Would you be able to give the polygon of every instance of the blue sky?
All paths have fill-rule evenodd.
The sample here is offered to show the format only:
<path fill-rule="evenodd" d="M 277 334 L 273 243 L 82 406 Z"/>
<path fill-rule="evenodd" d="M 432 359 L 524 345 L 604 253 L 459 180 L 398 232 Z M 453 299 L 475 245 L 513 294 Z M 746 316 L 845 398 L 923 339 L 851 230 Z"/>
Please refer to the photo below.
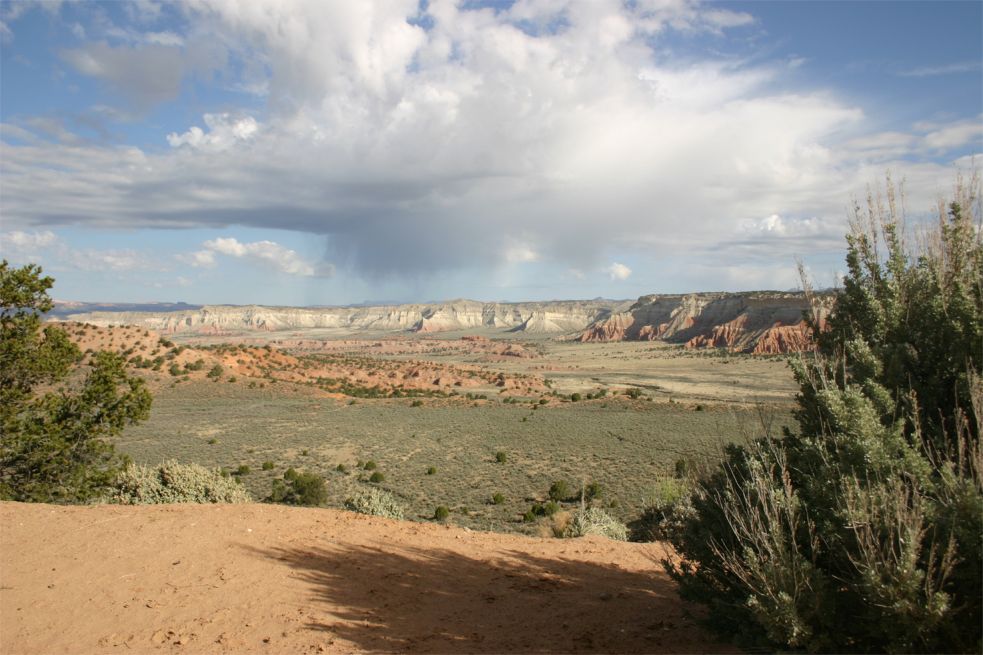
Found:
<path fill-rule="evenodd" d="M 470 298 L 493 300 L 612 297 L 705 290 L 787 289 L 796 286 L 795 257 L 802 258 L 819 286 L 828 285 L 841 269 L 849 205 L 888 172 L 905 182 L 910 218 L 917 222 L 983 150 L 983 2 L 741 2 L 521 0 L 515 3 L 218 1 L 0 2 L 0 254 L 15 263 L 38 262 L 56 277 L 55 297 L 72 300 L 292 304 L 304 305 Z"/>

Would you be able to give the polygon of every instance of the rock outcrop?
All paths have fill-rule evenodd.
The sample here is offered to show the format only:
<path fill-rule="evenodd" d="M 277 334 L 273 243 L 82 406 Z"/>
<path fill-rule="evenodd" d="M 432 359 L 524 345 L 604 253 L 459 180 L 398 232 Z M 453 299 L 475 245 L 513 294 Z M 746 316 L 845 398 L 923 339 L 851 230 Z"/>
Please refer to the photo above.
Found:
<path fill-rule="evenodd" d="M 577 338 L 585 342 L 632 340 L 662 340 L 684 344 L 689 348 L 723 348 L 731 351 L 770 354 L 800 351 L 812 349 L 812 339 L 803 314 L 810 310 L 809 302 L 802 293 L 757 292 L 728 294 L 654 295 L 642 297 L 626 311 L 612 314 L 590 325 Z M 822 297 L 819 310 L 822 318 L 828 305 L 828 298 Z"/>
<path fill-rule="evenodd" d="M 317 329 L 336 329 L 356 332 L 369 331 L 385 332 L 404 331 L 431 333 L 489 328 L 533 333 L 562 334 L 576 333 L 598 319 L 609 314 L 616 307 L 628 305 L 623 301 L 559 301 L 520 303 L 484 303 L 467 300 L 459 300 L 443 303 L 378 306 L 307 308 L 220 305 L 171 311 L 73 312 L 62 310 L 61 318 L 98 325 L 121 324 L 136 325 L 163 333 L 230 334 L 242 332 Z"/>

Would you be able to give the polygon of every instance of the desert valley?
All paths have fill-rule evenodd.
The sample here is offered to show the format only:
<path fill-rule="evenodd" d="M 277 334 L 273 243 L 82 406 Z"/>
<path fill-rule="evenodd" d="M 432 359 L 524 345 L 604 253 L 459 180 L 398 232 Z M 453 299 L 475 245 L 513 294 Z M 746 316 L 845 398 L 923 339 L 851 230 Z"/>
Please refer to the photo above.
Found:
<path fill-rule="evenodd" d="M 979 0 L 784 1 L 708 0 L 0 0 L 0 655 L 466 653 L 982 653 L 983 637 L 983 3 Z"/>
<path fill-rule="evenodd" d="M 418 306 L 309 309 L 223 306 L 164 312 L 57 312 L 61 326 L 83 351 L 117 350 L 155 391 L 151 419 L 125 432 L 119 448 L 144 465 L 175 458 L 229 471 L 249 470 L 238 478 L 257 500 L 269 494 L 271 482 L 292 467 L 328 475 L 330 503 L 337 507 L 372 475 L 363 467 L 371 461 L 386 478 L 380 486 L 396 494 L 418 519 L 427 519 L 441 504 L 451 510 L 451 522 L 467 527 L 537 534 L 542 522 L 521 520 L 558 479 L 574 488 L 593 482 L 602 485 L 612 512 L 626 522 L 637 518 L 651 502 L 653 480 L 673 475 L 675 463 L 756 433 L 763 414 L 776 432 L 788 421 L 795 386 L 782 355 L 809 345 L 803 314 L 808 306 L 802 294 L 754 293 L 641 298 L 636 302 L 568 302 L 498 305 L 463 302 Z M 508 462 L 494 466 L 496 452 L 507 452 Z M 505 500 L 492 505 L 495 493 Z"/>
<path fill-rule="evenodd" d="M 65 514 L 65 532 L 29 549 L 70 548 L 76 530 L 95 552 L 113 552 L 110 533 L 70 525 L 103 524 L 145 536 L 146 550 L 128 565 L 112 558 L 83 559 L 84 577 L 63 578 L 56 570 L 31 582 L 20 578 L 1 594 L 6 642 L 69 652 L 170 646 L 191 652 L 263 650 L 270 643 L 294 651 L 407 650 L 467 652 L 663 649 L 693 651 L 726 648 L 701 630 L 676 598 L 629 591 L 639 583 L 609 578 L 606 567 L 630 567 L 625 574 L 670 584 L 658 561 L 670 553 L 658 543 L 647 510 L 685 482 L 680 470 L 719 456 L 724 446 L 790 425 L 794 384 L 784 357 L 811 344 L 802 313 L 810 307 L 802 293 L 766 293 L 645 296 L 634 302 L 592 301 L 492 304 L 463 301 L 426 305 L 344 308 L 235 307 L 135 308 L 56 304 L 48 325 L 62 329 L 83 354 L 83 370 L 99 350 L 118 353 L 154 394 L 150 417 L 112 440 L 119 452 L 151 468 L 169 459 L 219 470 L 261 502 L 289 469 L 323 477 L 326 494 L 317 504 L 335 510 L 227 509 L 219 515 L 191 509 L 154 514 L 95 507 L 92 516 Z M 85 616 L 126 616 L 124 630 L 112 619 L 93 620 L 91 629 L 39 643 L 28 636 L 43 626 L 14 621 L 41 583 L 62 589 L 118 571 L 122 582 L 112 595 L 89 599 Z M 220 609 L 197 597 L 181 618 L 153 618 L 179 588 L 226 589 L 244 599 L 262 588 L 254 576 L 276 574 L 280 561 L 309 572 L 281 591 L 283 606 L 312 594 L 310 610 L 258 620 L 238 602 Z M 572 549 L 560 539 L 589 487 L 591 503 L 629 527 L 633 545 L 598 537 Z M 344 584 L 366 604 L 365 624 L 338 600 L 318 599 L 332 548 L 366 555 Z M 398 604 L 414 603 L 410 591 L 383 581 L 420 572 L 427 584 L 457 596 L 457 615 L 437 606 L 417 616 Z M 347 517 L 346 502 L 365 489 L 384 492 L 404 510 L 405 528 L 385 519 Z M 45 515 L 5 506 L 4 548 L 17 548 Z M 592 628 L 583 617 L 606 609 L 624 613 L 625 634 Z M 479 618 L 486 601 L 505 593 L 512 608 L 492 626 Z M 160 557 L 192 564 L 195 578 L 175 577 L 180 567 L 153 574 L 149 562 Z M 75 593 L 30 604 L 54 619 Z M 534 620 L 522 607 L 555 604 L 566 608 Z M 210 612 L 235 612 L 213 628 Z M 165 537 L 161 530 L 178 530 L 184 537 Z M 303 622 L 329 621 L 315 631 Z M 180 530 L 174 521 L 201 527 Z M 288 535 L 306 535 L 304 546 Z"/>

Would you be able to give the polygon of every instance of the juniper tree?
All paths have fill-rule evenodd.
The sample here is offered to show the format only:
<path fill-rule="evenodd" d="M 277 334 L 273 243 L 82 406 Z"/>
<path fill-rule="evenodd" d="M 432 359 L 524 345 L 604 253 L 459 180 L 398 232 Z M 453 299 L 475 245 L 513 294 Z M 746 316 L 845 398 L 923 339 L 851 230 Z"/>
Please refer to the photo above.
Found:
<path fill-rule="evenodd" d="M 0 265 L 0 443 L 0 499 L 45 502 L 84 502 L 99 496 L 113 480 L 123 462 L 106 439 L 119 433 L 127 425 L 147 418 L 152 400 L 141 379 L 128 375 L 121 355 L 103 351 L 93 355 L 86 375 L 70 376 L 81 360 L 81 352 L 58 326 L 42 324 L 42 316 L 54 307 L 48 293 L 54 282 L 36 264 L 13 268 L 4 260 Z"/>

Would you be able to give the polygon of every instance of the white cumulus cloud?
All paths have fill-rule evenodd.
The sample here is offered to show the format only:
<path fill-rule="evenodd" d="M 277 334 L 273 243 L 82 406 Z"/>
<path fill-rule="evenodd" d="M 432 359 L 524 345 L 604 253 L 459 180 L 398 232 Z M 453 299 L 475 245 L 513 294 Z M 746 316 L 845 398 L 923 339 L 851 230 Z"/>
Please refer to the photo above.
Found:
<path fill-rule="evenodd" d="M 0 254 L 15 264 L 33 263 L 42 265 L 47 268 L 52 266 L 85 271 L 111 271 L 160 270 L 161 264 L 152 257 L 132 249 L 109 249 L 73 248 L 50 230 L 28 232 L 16 230 L 0 233 Z"/>
<path fill-rule="evenodd" d="M 275 242 L 266 240 L 243 243 L 232 237 L 223 237 L 203 242 L 203 250 L 179 256 L 180 260 L 192 266 L 205 268 L 216 266 L 216 254 L 252 261 L 286 274 L 302 277 L 325 277 L 333 274 L 333 267 L 328 264 L 314 264 L 301 257 L 298 253 Z"/>
<path fill-rule="evenodd" d="M 615 262 L 609 265 L 605 270 L 608 274 L 611 280 L 615 280 L 622 281 L 628 279 L 632 273 L 632 270 L 627 266 L 617 262 Z"/>
<path fill-rule="evenodd" d="M 214 268 L 217 264 L 215 258 L 215 251 L 206 249 L 187 253 L 183 253 L 176 256 L 177 260 L 196 268 Z"/>
<path fill-rule="evenodd" d="M 41 249 L 55 244 L 58 240 L 56 235 L 52 231 L 48 230 L 28 232 L 16 230 L 0 234 L 0 250 L 14 249 L 23 251 Z"/>
<path fill-rule="evenodd" d="M 246 141 L 253 137 L 259 129 L 259 125 L 255 119 L 249 116 L 235 118 L 226 112 L 221 114 L 205 114 L 203 118 L 208 131 L 196 126 L 190 127 L 188 131 L 181 134 L 173 133 L 168 134 L 167 139 L 168 143 L 175 148 L 185 145 L 195 148 L 222 150 L 234 146 L 237 142 Z"/>
<path fill-rule="evenodd" d="M 773 214 L 758 220 L 747 220 L 742 223 L 742 229 L 750 235 L 757 235 L 769 237 L 800 237 L 818 234 L 823 229 L 820 221 L 814 217 L 794 219 L 784 218 L 777 214 Z"/>

